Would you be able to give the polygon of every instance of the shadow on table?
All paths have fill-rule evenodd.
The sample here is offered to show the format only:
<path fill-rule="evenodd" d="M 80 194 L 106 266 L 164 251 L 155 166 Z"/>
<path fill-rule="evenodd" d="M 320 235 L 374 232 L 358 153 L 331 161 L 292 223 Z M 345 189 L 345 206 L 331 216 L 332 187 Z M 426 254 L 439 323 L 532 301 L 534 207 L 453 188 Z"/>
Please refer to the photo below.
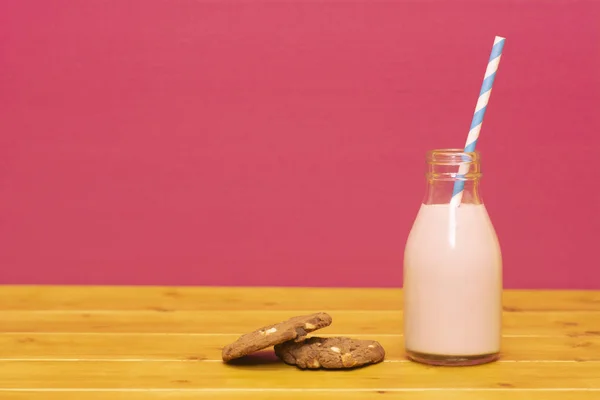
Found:
<path fill-rule="evenodd" d="M 273 350 L 262 350 L 243 357 L 236 359 L 227 362 L 228 365 L 237 366 L 244 366 L 265 365 L 278 364 L 283 363 L 275 354 Z"/>

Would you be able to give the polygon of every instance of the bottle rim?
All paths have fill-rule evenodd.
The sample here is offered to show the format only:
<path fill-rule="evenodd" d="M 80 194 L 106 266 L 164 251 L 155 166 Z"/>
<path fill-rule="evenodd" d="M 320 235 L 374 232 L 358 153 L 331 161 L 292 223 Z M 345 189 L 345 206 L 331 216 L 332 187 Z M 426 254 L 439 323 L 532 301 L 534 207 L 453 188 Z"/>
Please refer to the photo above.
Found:
<path fill-rule="evenodd" d="M 479 151 L 467 152 L 463 149 L 449 148 L 432 149 L 427 152 L 427 158 L 428 170 L 426 176 L 430 182 L 437 181 L 464 181 L 479 180 L 482 176 L 480 165 L 480 161 L 481 157 Z M 465 172 L 459 173 L 461 170 L 461 165 Z"/>
<path fill-rule="evenodd" d="M 465 152 L 464 149 L 452 148 L 440 148 L 436 149 L 428 150 L 426 157 L 428 163 L 436 165 L 454 165 L 459 166 L 462 164 L 468 163 L 472 164 L 480 162 L 481 157 L 480 153 L 476 150 L 472 152 Z"/>

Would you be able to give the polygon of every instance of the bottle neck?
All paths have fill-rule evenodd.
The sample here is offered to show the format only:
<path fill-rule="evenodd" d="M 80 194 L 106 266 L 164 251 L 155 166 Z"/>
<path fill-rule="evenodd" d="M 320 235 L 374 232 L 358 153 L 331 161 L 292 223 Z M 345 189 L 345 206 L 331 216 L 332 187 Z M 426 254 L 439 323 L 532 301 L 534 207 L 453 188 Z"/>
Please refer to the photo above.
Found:
<path fill-rule="evenodd" d="M 480 159 L 480 155 L 477 151 L 469 153 L 465 153 L 462 149 L 440 149 L 427 152 L 427 186 L 425 195 L 423 201 L 425 205 L 440 204 L 450 204 L 456 184 L 462 181 L 464 185 L 462 192 L 461 204 L 483 204 L 479 189 L 481 176 Z"/>

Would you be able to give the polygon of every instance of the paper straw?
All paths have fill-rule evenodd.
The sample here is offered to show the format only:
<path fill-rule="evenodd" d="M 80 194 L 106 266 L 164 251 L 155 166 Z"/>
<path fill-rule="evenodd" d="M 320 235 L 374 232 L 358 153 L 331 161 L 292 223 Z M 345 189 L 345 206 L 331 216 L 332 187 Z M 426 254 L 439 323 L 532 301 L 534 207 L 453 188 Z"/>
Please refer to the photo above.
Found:
<path fill-rule="evenodd" d="M 473 152 L 479 137 L 484 116 L 492 90 L 493 83 L 497 72 L 503 49 L 505 42 L 505 38 L 497 36 L 496 35 L 489 59 L 473 117 L 469 133 L 466 142 L 464 150 L 465 153 Z M 450 204 L 457 206 L 461 203 L 464 186 L 464 180 L 460 179 L 468 172 L 468 163 L 462 163 L 459 167 L 458 176 L 456 177 L 460 180 L 455 181 L 453 192 Z"/>

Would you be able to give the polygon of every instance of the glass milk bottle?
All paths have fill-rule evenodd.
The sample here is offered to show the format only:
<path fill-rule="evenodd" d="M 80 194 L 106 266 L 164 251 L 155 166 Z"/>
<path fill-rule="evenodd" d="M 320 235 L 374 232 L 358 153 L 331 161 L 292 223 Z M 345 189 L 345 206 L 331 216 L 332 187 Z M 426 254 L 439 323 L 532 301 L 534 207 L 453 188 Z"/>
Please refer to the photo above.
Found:
<path fill-rule="evenodd" d="M 478 152 L 468 153 L 454 149 L 431 150 L 427 155 L 427 184 L 426 193 L 407 240 L 404 259 L 404 324 L 405 346 L 409 358 L 414 361 L 436 365 L 473 365 L 493 361 L 498 358 L 501 339 L 502 295 L 502 264 L 501 251 L 496 234 L 479 191 L 481 175 L 480 168 L 480 156 Z M 459 206 L 450 203 L 456 181 L 465 185 Z M 458 178 L 458 170 L 461 162 L 466 172 Z"/>

